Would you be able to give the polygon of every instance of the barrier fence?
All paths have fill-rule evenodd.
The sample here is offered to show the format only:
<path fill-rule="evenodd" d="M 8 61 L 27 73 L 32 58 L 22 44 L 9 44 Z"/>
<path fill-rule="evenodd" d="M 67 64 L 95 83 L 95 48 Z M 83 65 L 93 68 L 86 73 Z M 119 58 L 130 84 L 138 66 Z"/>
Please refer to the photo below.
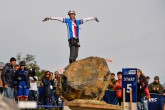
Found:
<path fill-rule="evenodd" d="M 151 110 L 165 110 L 163 109 L 165 102 L 165 96 L 157 94 L 150 94 L 151 96 L 151 98 L 148 102 L 148 109 Z M 117 104 L 117 99 L 115 91 L 111 91 L 107 90 L 105 93 L 105 94 L 103 98 L 104 101 L 110 104 Z"/>

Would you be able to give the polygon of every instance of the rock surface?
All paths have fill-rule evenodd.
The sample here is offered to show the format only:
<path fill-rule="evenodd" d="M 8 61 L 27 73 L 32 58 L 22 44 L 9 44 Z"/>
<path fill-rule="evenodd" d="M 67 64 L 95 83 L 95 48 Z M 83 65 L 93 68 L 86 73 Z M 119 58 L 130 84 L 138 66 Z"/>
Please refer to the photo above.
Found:
<path fill-rule="evenodd" d="M 70 106 L 68 107 L 72 109 L 70 110 L 121 110 L 121 106 L 108 104 L 102 101 L 95 100 L 91 100 L 77 99 L 73 100 L 75 101 L 71 101 L 65 102 L 65 105 Z"/>
<path fill-rule="evenodd" d="M 104 58 L 94 57 L 88 57 L 90 58 L 83 59 L 73 63 L 69 65 L 66 68 L 64 72 L 65 80 L 64 85 L 63 83 L 64 96 L 67 100 L 82 99 L 96 99 L 101 100 L 104 95 L 105 91 L 106 90 L 108 85 L 110 82 L 110 71 L 106 62 Z"/>
<path fill-rule="evenodd" d="M 1 95 L 0 96 L 0 110 L 19 110 L 17 105 L 15 101 L 13 100 L 8 99 L 4 97 Z"/>

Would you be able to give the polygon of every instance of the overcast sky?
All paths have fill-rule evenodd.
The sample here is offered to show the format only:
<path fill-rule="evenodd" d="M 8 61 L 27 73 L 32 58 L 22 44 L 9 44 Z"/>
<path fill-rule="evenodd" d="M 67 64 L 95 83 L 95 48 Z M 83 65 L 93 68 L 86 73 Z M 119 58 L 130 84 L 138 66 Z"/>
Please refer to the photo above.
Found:
<path fill-rule="evenodd" d="M 165 67 L 165 0 L 74 0 L 26 0 L 0 0 L 0 61 L 7 62 L 9 61 L 10 57 L 15 56 L 19 52 L 23 53 L 23 55 L 28 53 L 36 55 L 36 59 L 38 63 L 42 69 L 47 69 L 53 71 L 60 67 L 65 68 L 68 63 L 69 53 L 69 49 L 67 39 L 67 30 L 66 25 L 60 22 L 56 21 L 51 21 L 43 23 L 42 19 L 47 16 L 68 17 L 66 13 L 70 10 L 75 10 L 77 14 L 77 19 L 92 16 L 97 16 L 100 21 L 99 23 L 93 21 L 85 23 L 81 27 L 80 34 L 80 38 L 81 46 L 78 59 L 85 58 L 91 56 L 97 56 L 107 58 L 111 58 L 113 61 L 113 63 L 109 65 L 111 72 L 115 73 L 125 67 L 133 67 L 142 69 L 145 75 L 151 76 L 151 81 L 155 75 L 160 75 L 161 83 L 165 83 L 165 75 L 164 71 Z"/>

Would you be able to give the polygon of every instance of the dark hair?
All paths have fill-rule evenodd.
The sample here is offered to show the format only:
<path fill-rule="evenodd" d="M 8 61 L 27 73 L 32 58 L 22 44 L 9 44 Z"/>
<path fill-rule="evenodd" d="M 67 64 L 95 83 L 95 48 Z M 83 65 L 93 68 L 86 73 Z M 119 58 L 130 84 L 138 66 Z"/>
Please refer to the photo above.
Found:
<path fill-rule="evenodd" d="M 120 70 L 117 74 L 117 75 L 121 74 L 122 76 L 122 72 Z"/>
<path fill-rule="evenodd" d="M 146 79 L 150 79 L 150 77 L 148 76 L 146 76 Z"/>
<path fill-rule="evenodd" d="M 57 71 L 55 71 L 54 74 L 59 74 L 59 72 Z"/>
<path fill-rule="evenodd" d="M 53 72 L 50 72 L 51 75 L 53 75 Z"/>
<path fill-rule="evenodd" d="M 10 62 L 15 61 L 17 60 L 13 57 L 11 59 L 10 57 Z"/>
<path fill-rule="evenodd" d="M 110 74 L 115 76 L 115 74 L 113 73 Z"/>
<path fill-rule="evenodd" d="M 144 76 L 145 77 L 145 75 L 143 73 L 140 69 L 137 69 L 137 71 L 138 71 L 142 74 L 139 76 Z"/>
<path fill-rule="evenodd" d="M 156 79 L 159 80 L 159 76 L 155 76 L 154 79 L 155 81 Z"/>
<path fill-rule="evenodd" d="M 45 71 L 44 76 L 45 78 L 46 76 L 46 74 L 50 71 Z"/>
<path fill-rule="evenodd" d="M 17 64 L 13 67 L 19 67 L 19 65 Z"/>

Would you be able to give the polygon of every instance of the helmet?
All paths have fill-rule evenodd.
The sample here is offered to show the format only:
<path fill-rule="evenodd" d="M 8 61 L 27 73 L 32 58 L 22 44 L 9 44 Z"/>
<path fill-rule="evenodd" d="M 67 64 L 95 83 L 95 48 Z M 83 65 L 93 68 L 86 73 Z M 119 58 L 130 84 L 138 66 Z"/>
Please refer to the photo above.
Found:
<path fill-rule="evenodd" d="M 26 66 L 26 65 L 25 61 L 22 61 L 18 64 L 21 66 Z"/>
<path fill-rule="evenodd" d="M 76 14 L 76 12 L 72 10 L 71 9 L 68 13 L 68 15 L 73 14 L 77 15 Z"/>

